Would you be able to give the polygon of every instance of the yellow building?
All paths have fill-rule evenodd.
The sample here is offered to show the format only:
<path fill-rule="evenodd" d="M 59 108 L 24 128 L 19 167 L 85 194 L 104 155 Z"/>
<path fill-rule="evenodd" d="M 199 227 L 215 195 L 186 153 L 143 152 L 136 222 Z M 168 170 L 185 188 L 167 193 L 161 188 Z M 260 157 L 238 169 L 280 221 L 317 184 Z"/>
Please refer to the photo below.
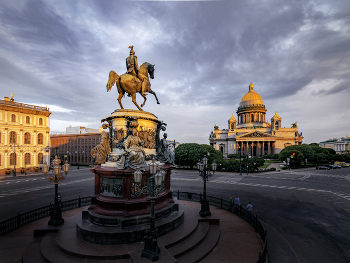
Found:
<path fill-rule="evenodd" d="M 13 171 L 15 167 L 17 172 L 24 171 L 24 169 L 32 171 L 41 164 L 46 161 L 49 162 L 50 130 L 50 117 L 51 113 L 47 107 L 42 107 L 15 102 L 11 92 L 11 99 L 5 96 L 4 100 L 0 100 L 0 174 L 3 174 L 7 171 Z"/>
<path fill-rule="evenodd" d="M 264 102 L 259 94 L 254 91 L 254 85 L 250 83 L 248 92 L 243 97 L 236 112 L 238 121 L 236 119 L 233 115 L 228 121 L 228 129 L 224 129 L 220 130 L 216 125 L 209 138 L 210 143 L 216 150 L 220 150 L 226 158 L 230 154 L 238 154 L 254 156 L 262 156 L 268 154 L 276 154 L 286 147 L 292 145 L 298 145 L 302 144 L 302 134 L 299 134 L 298 130 L 297 123 L 293 123 L 290 128 L 282 128 L 282 118 L 276 113 L 271 119 L 271 124 L 266 117 L 266 110 Z"/>

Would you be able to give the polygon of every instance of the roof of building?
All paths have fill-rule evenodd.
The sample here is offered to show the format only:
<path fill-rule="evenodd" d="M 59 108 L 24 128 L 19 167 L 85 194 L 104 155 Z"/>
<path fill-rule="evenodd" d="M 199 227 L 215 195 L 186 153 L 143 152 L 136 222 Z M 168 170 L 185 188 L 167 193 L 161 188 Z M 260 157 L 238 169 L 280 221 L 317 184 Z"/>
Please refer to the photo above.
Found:
<path fill-rule="evenodd" d="M 255 105 L 259 104 L 263 105 L 264 103 L 261 97 L 258 93 L 254 91 L 254 86 L 252 82 L 251 82 L 249 86 L 249 91 L 243 96 L 241 101 L 240 106 L 246 105 L 250 105 L 254 104 Z"/>
<path fill-rule="evenodd" d="M 276 111 L 274 116 L 271 118 L 275 119 L 279 119 L 277 118 L 281 119 L 281 118 L 277 113 L 277 111 Z"/>

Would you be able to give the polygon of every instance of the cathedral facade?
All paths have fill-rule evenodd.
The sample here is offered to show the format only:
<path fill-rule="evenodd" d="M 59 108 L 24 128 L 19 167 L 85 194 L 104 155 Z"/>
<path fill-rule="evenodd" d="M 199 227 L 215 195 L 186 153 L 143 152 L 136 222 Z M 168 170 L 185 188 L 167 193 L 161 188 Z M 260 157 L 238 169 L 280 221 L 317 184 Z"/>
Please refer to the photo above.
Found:
<path fill-rule="evenodd" d="M 254 85 L 250 83 L 248 92 L 243 97 L 236 112 L 237 114 L 237 120 L 233 115 L 228 121 L 228 129 L 220 129 L 216 126 L 214 126 L 214 131 L 211 132 L 209 139 L 210 143 L 216 150 L 220 150 L 226 158 L 230 154 L 239 154 L 259 157 L 268 154 L 277 154 L 286 147 L 292 145 L 301 145 L 303 138 L 302 134 L 298 132 L 297 123 L 293 123 L 290 128 L 282 128 L 282 118 L 276 113 L 271 119 L 271 123 L 267 120 L 266 113 L 267 111 L 265 107 L 264 102 L 259 94 L 254 91 Z"/>

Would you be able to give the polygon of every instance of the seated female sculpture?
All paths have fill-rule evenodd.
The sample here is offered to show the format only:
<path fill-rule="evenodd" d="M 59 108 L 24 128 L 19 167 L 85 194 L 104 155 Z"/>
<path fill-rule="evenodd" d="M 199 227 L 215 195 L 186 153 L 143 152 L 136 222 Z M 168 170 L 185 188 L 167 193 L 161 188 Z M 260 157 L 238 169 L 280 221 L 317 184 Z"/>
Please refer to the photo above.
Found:
<path fill-rule="evenodd" d="M 138 130 L 134 129 L 132 131 L 132 135 L 129 135 L 125 141 L 123 143 L 125 150 L 124 156 L 122 156 L 120 160 L 117 162 L 117 166 L 120 170 L 124 168 L 129 167 L 133 169 L 140 168 L 145 168 L 146 166 L 145 158 L 146 154 L 142 147 L 140 147 L 141 143 L 141 139 L 137 136 L 137 131 Z"/>

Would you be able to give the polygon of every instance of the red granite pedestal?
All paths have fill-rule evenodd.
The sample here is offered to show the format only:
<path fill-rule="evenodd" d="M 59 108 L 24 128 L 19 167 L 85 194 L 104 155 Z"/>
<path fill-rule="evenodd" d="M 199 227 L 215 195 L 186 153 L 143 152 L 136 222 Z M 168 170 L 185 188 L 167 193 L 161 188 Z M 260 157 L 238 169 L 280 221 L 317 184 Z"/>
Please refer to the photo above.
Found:
<path fill-rule="evenodd" d="M 129 168 L 121 170 L 113 167 L 107 167 L 95 166 L 91 170 L 95 175 L 95 194 L 92 198 L 91 204 L 87 210 L 83 211 L 82 218 L 77 221 L 77 234 L 82 240 L 93 243 L 102 244 L 116 244 L 138 242 L 143 240 L 143 231 L 149 227 L 150 220 L 151 206 L 149 195 L 142 192 L 141 189 L 148 184 L 151 176 L 148 166 L 142 177 L 141 185 L 134 182 L 134 174 L 135 170 Z M 158 227 L 160 232 L 164 234 L 173 230 L 181 224 L 183 220 L 183 212 L 174 201 L 170 184 L 170 180 L 172 165 L 164 165 L 163 168 L 166 173 L 162 186 L 160 186 L 158 196 L 155 200 L 155 216 L 156 222 L 160 223 Z"/>

